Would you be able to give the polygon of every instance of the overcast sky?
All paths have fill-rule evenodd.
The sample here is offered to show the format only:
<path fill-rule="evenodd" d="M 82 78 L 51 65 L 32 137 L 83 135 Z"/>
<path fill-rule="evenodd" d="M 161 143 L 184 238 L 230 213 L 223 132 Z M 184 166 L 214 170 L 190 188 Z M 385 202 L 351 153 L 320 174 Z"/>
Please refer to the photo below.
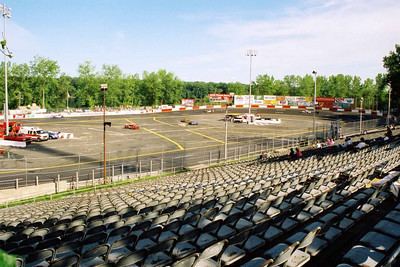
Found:
<path fill-rule="evenodd" d="M 152 0 L 143 1 L 123 0 L 7 0 L 6 5 L 12 8 L 12 18 L 7 21 L 7 36 L 9 48 L 14 52 L 13 62 L 28 63 L 37 55 L 58 61 L 62 71 L 71 75 L 77 75 L 78 64 L 90 60 L 100 71 L 102 64 L 116 64 L 126 73 L 141 73 L 145 70 L 154 71 L 163 68 L 174 73 L 183 80 L 222 81 L 229 82 L 234 81 L 249 82 L 249 59 L 246 55 L 246 50 L 251 48 L 257 50 L 257 55 L 253 60 L 253 76 L 266 73 L 281 78 L 289 73 L 303 75 L 315 69 L 320 75 L 343 74 L 358 75 L 365 79 L 384 71 L 381 58 L 394 48 L 395 43 L 400 43 L 400 0 L 307 0 L 303 1 L 283 0 Z"/>

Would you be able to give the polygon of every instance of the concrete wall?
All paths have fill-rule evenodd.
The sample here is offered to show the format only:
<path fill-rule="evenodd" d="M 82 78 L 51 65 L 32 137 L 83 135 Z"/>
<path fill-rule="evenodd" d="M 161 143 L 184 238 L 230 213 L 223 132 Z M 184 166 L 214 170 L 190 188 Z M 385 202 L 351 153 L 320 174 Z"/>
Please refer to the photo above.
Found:
<path fill-rule="evenodd" d="M 81 180 L 75 178 L 72 182 L 63 181 L 41 184 L 33 186 L 18 187 L 17 184 L 15 189 L 8 189 L 0 190 L 0 204 L 4 204 L 8 202 L 36 197 L 63 192 L 70 190 L 78 189 L 83 187 L 96 186 L 100 185 L 104 183 L 103 179 L 96 179 L 80 181 Z M 129 173 L 122 175 L 116 175 L 113 177 L 109 177 L 109 182 L 112 183 L 118 182 L 130 179 L 131 180 L 137 180 L 145 176 L 154 176 L 162 174 L 160 171 L 155 171 L 151 173 L 142 173 L 141 176 L 136 173 Z"/>
<path fill-rule="evenodd" d="M 60 181 L 57 187 L 57 183 L 50 183 L 42 184 L 34 186 L 21 187 L 14 189 L 6 189 L 0 191 L 0 204 L 6 203 L 12 201 L 25 199 L 50 194 L 55 194 L 58 186 L 58 192 L 62 192 L 68 190 L 69 186 L 66 181 Z"/>

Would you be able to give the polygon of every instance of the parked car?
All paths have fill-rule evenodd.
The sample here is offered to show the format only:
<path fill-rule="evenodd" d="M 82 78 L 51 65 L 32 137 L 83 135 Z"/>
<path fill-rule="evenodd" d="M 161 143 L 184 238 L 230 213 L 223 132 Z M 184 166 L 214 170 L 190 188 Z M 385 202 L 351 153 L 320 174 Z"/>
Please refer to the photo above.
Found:
<path fill-rule="evenodd" d="M 65 117 L 61 114 L 56 114 L 54 115 L 53 115 L 50 117 L 56 119 L 63 118 Z"/>
<path fill-rule="evenodd" d="M 51 139 L 59 139 L 59 136 L 60 132 L 48 131 L 43 131 L 43 132 L 48 134 L 50 140 Z"/>

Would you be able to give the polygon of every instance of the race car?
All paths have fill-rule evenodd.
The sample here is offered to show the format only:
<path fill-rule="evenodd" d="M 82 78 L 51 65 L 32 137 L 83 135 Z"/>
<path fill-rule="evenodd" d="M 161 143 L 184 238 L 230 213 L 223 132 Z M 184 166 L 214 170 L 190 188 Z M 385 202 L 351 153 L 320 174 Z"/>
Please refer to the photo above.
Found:
<path fill-rule="evenodd" d="M 188 125 L 197 125 L 200 124 L 196 121 L 193 121 L 193 120 L 189 122 Z"/>
<path fill-rule="evenodd" d="M 180 122 L 187 125 L 197 125 L 200 124 L 196 121 L 187 119 L 188 118 L 183 118 L 185 119 L 181 119 Z"/>
<path fill-rule="evenodd" d="M 52 115 L 51 118 L 54 119 L 58 119 L 63 118 L 65 117 L 61 114 L 54 114 L 56 115 Z"/>
<path fill-rule="evenodd" d="M 138 125 L 135 123 L 128 123 L 130 124 L 125 124 L 124 127 L 124 129 L 129 129 L 136 130 L 140 128 L 139 125 Z"/>

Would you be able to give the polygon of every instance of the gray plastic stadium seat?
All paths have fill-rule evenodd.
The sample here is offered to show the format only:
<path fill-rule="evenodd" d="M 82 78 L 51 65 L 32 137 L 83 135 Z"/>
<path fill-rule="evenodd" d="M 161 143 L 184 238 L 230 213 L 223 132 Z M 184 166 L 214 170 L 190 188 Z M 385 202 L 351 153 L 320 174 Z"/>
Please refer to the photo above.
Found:
<path fill-rule="evenodd" d="M 400 224 L 395 223 L 391 221 L 386 220 L 382 219 L 384 220 L 380 220 L 374 227 L 374 231 L 375 230 L 390 236 L 396 239 L 400 239 Z M 387 218 L 387 217 L 388 216 L 384 217 Z"/>
<path fill-rule="evenodd" d="M 369 247 L 377 251 L 379 251 L 386 252 L 390 250 L 396 242 L 396 239 L 390 237 L 390 236 L 378 233 L 378 232 L 371 231 L 364 235 L 360 242 Z"/>
<path fill-rule="evenodd" d="M 196 260 L 193 265 L 193 267 L 212 266 L 216 266 L 214 267 L 220 266 L 220 262 L 221 260 L 220 258 L 224 248 L 226 246 L 227 242 L 226 240 L 223 240 L 219 242 L 212 245 L 204 250 L 199 256 Z M 217 259 L 212 259 L 215 258 Z"/>
<path fill-rule="evenodd" d="M 344 255 L 343 259 L 348 262 L 355 265 L 360 266 L 369 267 L 373 267 L 378 266 L 379 262 L 385 257 L 385 255 L 374 250 L 360 245 L 356 245 Z"/>

